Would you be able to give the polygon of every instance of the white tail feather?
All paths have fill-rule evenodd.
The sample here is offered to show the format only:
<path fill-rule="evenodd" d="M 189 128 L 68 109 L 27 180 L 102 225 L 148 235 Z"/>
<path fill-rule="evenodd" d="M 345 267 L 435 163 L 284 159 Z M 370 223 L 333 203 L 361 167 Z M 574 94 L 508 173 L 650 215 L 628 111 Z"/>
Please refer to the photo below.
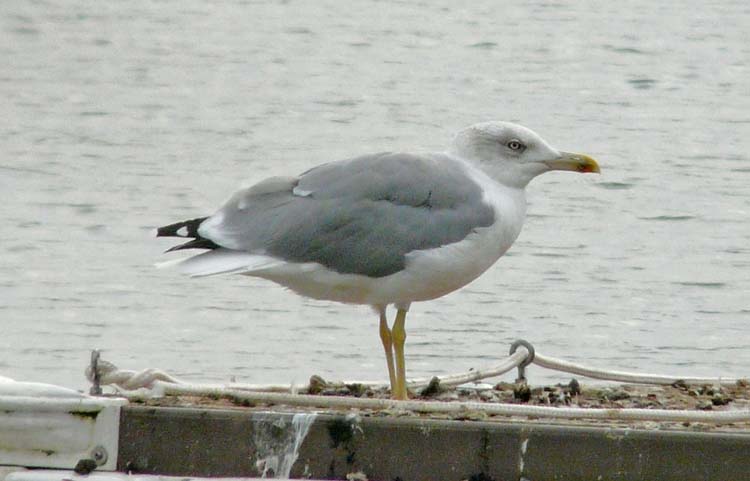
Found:
<path fill-rule="evenodd" d="M 174 267 L 185 261 L 188 258 L 180 258 L 178 259 L 172 259 L 167 261 L 163 261 L 155 263 L 154 266 L 158 269 L 166 269 Z"/>
<path fill-rule="evenodd" d="M 268 256 L 253 254 L 226 249 L 216 249 L 191 257 L 156 264 L 160 268 L 177 266 L 181 273 L 194 277 L 212 276 L 216 275 L 249 273 L 283 265 L 283 261 Z"/>

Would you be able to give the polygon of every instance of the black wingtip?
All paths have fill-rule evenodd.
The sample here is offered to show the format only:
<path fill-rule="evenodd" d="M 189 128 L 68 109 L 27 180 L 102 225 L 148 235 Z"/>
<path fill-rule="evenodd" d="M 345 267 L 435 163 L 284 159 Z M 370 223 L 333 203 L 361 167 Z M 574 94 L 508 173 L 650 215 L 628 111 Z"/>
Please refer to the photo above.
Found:
<path fill-rule="evenodd" d="M 209 239 L 201 238 L 197 238 L 183 244 L 178 245 L 174 246 L 164 252 L 167 253 L 187 249 L 208 249 L 212 250 L 221 247 Z"/>
<path fill-rule="evenodd" d="M 180 222 L 156 228 L 156 237 L 172 237 L 195 238 L 200 237 L 198 233 L 198 229 L 201 223 L 207 219 L 207 217 L 201 217 Z M 182 229 L 186 229 L 185 230 L 181 232 Z"/>
<path fill-rule="evenodd" d="M 208 217 L 201 217 L 180 222 L 160 227 L 156 229 L 156 237 L 177 237 L 190 240 L 181 244 L 172 247 L 164 252 L 167 253 L 187 249 L 208 249 L 212 250 L 220 247 L 219 245 L 208 239 L 201 237 L 198 230 L 203 221 Z"/>

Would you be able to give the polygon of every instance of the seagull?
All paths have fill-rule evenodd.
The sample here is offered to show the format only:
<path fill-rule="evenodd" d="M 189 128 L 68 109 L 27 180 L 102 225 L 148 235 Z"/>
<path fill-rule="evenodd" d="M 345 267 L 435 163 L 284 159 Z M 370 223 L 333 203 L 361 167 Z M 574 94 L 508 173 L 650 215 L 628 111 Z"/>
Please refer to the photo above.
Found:
<path fill-rule="evenodd" d="M 322 164 L 296 176 L 274 176 L 237 192 L 215 214 L 166 225 L 157 229 L 157 237 L 180 237 L 184 241 L 166 252 L 195 249 L 203 252 L 174 262 L 182 273 L 195 277 L 236 274 L 265 278 L 309 298 L 372 306 L 379 315 L 379 333 L 385 354 L 393 400 L 408 399 L 404 350 L 406 316 L 412 303 L 439 298 L 468 284 L 492 266 L 511 246 L 521 231 L 526 212 L 525 186 L 536 176 L 554 170 L 593 173 L 601 171 L 595 159 L 583 154 L 558 151 L 530 129 L 510 122 L 493 121 L 474 124 L 458 132 L 446 152 L 424 153 L 382 152 Z M 396 318 L 390 328 L 385 310 L 390 304 L 396 307 Z"/>

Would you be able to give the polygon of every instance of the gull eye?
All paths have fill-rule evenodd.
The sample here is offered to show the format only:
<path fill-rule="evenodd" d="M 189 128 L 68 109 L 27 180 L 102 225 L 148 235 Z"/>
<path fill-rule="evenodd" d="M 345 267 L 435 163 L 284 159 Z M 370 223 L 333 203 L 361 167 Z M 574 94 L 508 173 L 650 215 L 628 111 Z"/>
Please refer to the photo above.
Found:
<path fill-rule="evenodd" d="M 520 141 L 516 139 L 511 139 L 513 140 L 508 141 L 506 145 L 509 149 L 516 151 L 521 151 L 525 149 L 525 145 Z"/>

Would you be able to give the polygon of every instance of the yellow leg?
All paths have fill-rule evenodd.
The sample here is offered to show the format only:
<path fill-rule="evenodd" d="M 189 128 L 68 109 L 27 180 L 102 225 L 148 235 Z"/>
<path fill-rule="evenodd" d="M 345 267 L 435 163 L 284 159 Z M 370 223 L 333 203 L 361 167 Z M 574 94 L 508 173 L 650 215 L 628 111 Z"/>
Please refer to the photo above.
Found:
<path fill-rule="evenodd" d="M 392 335 L 395 354 L 396 372 L 396 385 L 392 392 L 393 399 L 402 400 L 408 399 L 407 395 L 404 350 L 404 345 L 406 338 L 405 324 L 406 310 L 398 309 L 396 318 L 393 326 Z"/>
<path fill-rule="evenodd" d="M 393 348 L 392 333 L 388 326 L 384 309 L 380 313 L 380 337 L 384 348 L 388 370 L 392 394 L 395 388 L 396 382 L 394 365 L 393 354 Z"/>

